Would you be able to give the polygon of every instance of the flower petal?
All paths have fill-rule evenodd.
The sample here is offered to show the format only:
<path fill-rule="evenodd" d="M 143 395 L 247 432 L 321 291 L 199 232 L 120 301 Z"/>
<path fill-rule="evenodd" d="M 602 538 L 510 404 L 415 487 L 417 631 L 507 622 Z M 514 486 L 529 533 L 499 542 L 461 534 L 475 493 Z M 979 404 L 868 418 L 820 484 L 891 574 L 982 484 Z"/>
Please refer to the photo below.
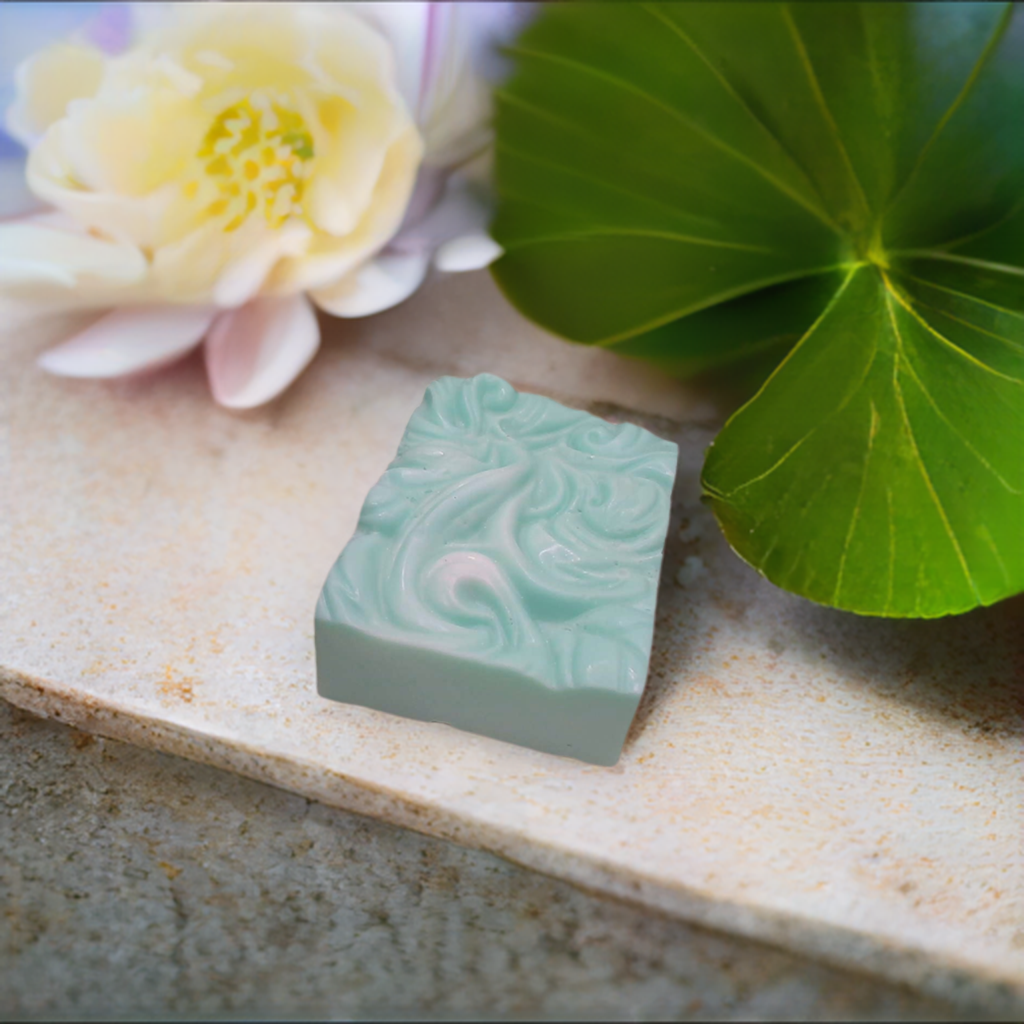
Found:
<path fill-rule="evenodd" d="M 6 108 L 13 97 L 13 79 L 17 66 L 34 53 L 65 38 L 101 14 L 105 5 L 94 3 L 82 3 L 0 2 L 0 107 Z"/>
<path fill-rule="evenodd" d="M 0 225 L 0 296 L 23 300 L 67 300 L 71 305 L 88 307 L 111 302 L 110 296 L 143 280 L 147 269 L 145 257 L 137 247 L 129 244 L 98 239 L 89 235 L 57 216 L 43 215 Z"/>
<path fill-rule="evenodd" d="M 57 43 L 34 54 L 18 67 L 16 75 L 17 85 L 17 98 L 7 112 L 7 126 L 11 135 L 28 146 L 37 141 L 50 125 L 62 118 L 71 100 L 94 95 L 100 84 L 104 72 L 105 58 L 100 51 L 92 47 L 69 43 Z"/>
<path fill-rule="evenodd" d="M 425 276 L 429 262 L 429 250 L 412 252 L 385 252 L 333 286 L 312 292 L 312 297 L 319 307 L 335 316 L 347 318 L 364 317 L 392 307 L 403 301 L 419 287 Z"/>
<path fill-rule="evenodd" d="M 396 3 L 392 0 L 371 0 L 371 2 L 346 3 L 345 8 L 368 20 L 388 38 L 394 55 L 395 73 L 399 90 L 409 110 L 415 112 L 419 106 L 431 8 L 437 5 L 426 2 L 408 2 Z"/>
<path fill-rule="evenodd" d="M 210 116 L 197 101 L 193 89 L 199 82 L 197 76 L 168 74 L 158 61 L 151 60 L 145 47 L 138 47 L 108 62 L 103 81 L 95 96 L 70 100 L 64 116 L 52 126 L 43 141 L 51 143 L 51 155 L 39 164 L 37 173 L 64 183 L 99 192 L 109 191 L 122 196 L 140 197 L 175 181 L 180 187 L 181 173 L 194 157 L 210 125 Z M 59 141 L 50 138 L 59 129 Z"/>
<path fill-rule="evenodd" d="M 353 2 L 343 5 L 376 25 L 388 38 L 394 51 L 399 90 L 427 138 L 427 161 L 438 166 L 453 166 L 487 142 L 486 122 L 489 104 L 480 78 L 493 84 L 508 75 L 511 63 L 499 53 L 498 46 L 511 41 L 539 9 L 538 3 L 508 2 L 458 3 L 416 2 Z"/>
<path fill-rule="evenodd" d="M 426 247 L 433 248 L 461 235 L 485 232 L 491 213 L 490 205 L 474 187 L 457 174 L 450 176 L 441 199 L 417 222 L 411 222 L 389 244 L 396 249 L 418 249 Z M 421 177 L 431 172 L 426 168 L 421 171 Z"/>
<path fill-rule="evenodd" d="M 487 266 L 503 254 L 501 246 L 485 233 L 476 233 L 455 238 L 439 247 L 434 256 L 434 264 L 437 269 L 449 273 L 463 272 L 481 269 Z"/>
<path fill-rule="evenodd" d="M 308 90 L 295 99 L 310 129 L 317 158 L 305 186 L 302 203 L 312 224 L 337 238 L 348 234 L 357 227 L 381 178 L 386 154 L 396 146 L 407 153 L 405 200 L 409 197 L 421 153 L 420 140 L 411 116 L 395 89 L 394 56 L 386 38 L 364 19 L 345 7 L 312 4 L 297 6 L 309 38 L 309 45 L 324 96 Z"/>
<path fill-rule="evenodd" d="M 74 172 L 66 165 L 64 144 L 69 134 L 69 124 L 65 121 L 54 126 L 30 151 L 25 172 L 28 185 L 34 195 L 61 211 L 79 225 L 95 228 L 104 234 L 139 246 L 151 248 L 155 246 L 172 197 L 179 191 L 180 185 L 176 183 L 145 195 L 131 196 L 111 190 L 96 191 L 82 187 Z"/>
<path fill-rule="evenodd" d="M 418 134 L 410 123 L 406 132 L 390 147 L 370 202 L 357 228 L 350 234 L 337 239 L 320 232 L 301 258 L 282 260 L 271 275 L 268 288 L 277 293 L 329 288 L 355 270 L 385 246 L 398 230 L 414 186 L 421 144 Z"/>
<path fill-rule="evenodd" d="M 262 286 L 268 275 L 279 260 L 285 257 L 297 257 L 302 255 L 312 235 L 311 230 L 302 221 L 284 225 L 278 232 L 270 233 L 248 253 L 227 267 L 214 288 L 214 301 L 218 306 L 231 308 L 240 306 L 249 301 Z"/>
<path fill-rule="evenodd" d="M 491 138 L 489 123 L 491 112 L 490 88 L 474 66 L 475 30 L 487 24 L 473 19 L 469 10 L 474 4 L 437 3 L 432 6 L 426 43 L 428 48 L 424 58 L 424 78 L 416 119 L 424 138 L 424 163 L 434 166 L 455 166 L 484 149 Z"/>
<path fill-rule="evenodd" d="M 435 207 L 444 193 L 450 173 L 442 169 L 421 167 L 417 175 L 414 187 L 405 209 L 404 217 L 398 229 L 399 235 L 420 223 Z"/>
<path fill-rule="evenodd" d="M 446 272 L 458 272 L 479 269 L 488 265 L 501 255 L 502 250 L 488 235 L 486 229 L 490 216 L 490 207 L 470 181 L 465 180 L 460 172 L 450 177 L 443 198 L 420 222 L 405 229 L 390 244 L 389 249 L 395 251 L 435 249 L 434 266 Z"/>
<path fill-rule="evenodd" d="M 185 354 L 199 343 L 213 321 L 216 311 L 208 307 L 139 306 L 123 308 L 110 312 L 68 341 L 44 353 L 38 362 L 43 369 L 58 375 L 82 378 L 109 378 L 133 373 L 165 364 Z"/>
<path fill-rule="evenodd" d="M 229 408 L 244 409 L 261 405 L 283 392 L 299 375 L 313 358 L 320 344 L 319 326 L 314 311 L 303 295 L 280 298 L 260 298 L 220 316 L 210 333 L 204 348 L 207 370 L 212 392 L 218 403 Z"/>

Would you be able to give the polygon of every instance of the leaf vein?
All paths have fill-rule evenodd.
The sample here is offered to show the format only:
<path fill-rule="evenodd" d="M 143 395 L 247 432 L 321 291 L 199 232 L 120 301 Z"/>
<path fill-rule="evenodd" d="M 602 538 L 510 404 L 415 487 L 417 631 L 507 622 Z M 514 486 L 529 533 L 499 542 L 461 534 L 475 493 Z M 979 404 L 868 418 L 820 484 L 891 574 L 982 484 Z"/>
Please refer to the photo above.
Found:
<path fill-rule="evenodd" d="M 912 379 L 939 417 L 964 445 L 1001 485 L 1005 489 L 1010 493 L 1017 496 L 1021 495 L 1022 491 L 1012 486 L 967 439 L 963 432 L 950 421 L 916 372 L 908 355 L 904 354 L 903 366 L 905 370 Z"/>
<path fill-rule="evenodd" d="M 914 164 L 899 188 L 895 190 L 884 212 L 888 212 L 907 189 L 922 167 L 926 157 L 956 112 L 965 101 L 1006 29 L 1013 11 L 1013 4 L 1008 4 L 1000 21 L 968 76 L 962 89 L 940 119 L 928 140 L 919 152 Z"/>
<path fill-rule="evenodd" d="M 995 561 L 1001 572 L 1007 586 L 1011 585 L 1011 577 L 1004 561 L 987 527 L 983 524 L 978 530 L 979 535 L 989 549 Z"/>
<path fill-rule="evenodd" d="M 947 251 L 961 245 L 975 241 L 1006 223 L 1019 213 L 1024 206 L 1024 200 L 1012 206 L 1007 212 L 985 227 L 971 233 L 942 243 L 940 251 Z"/>
<path fill-rule="evenodd" d="M 996 333 L 975 323 L 957 317 L 945 310 L 916 299 L 916 304 L 925 309 L 931 310 L 934 314 L 944 317 L 969 329 L 998 341 L 1009 347 L 1016 353 L 1020 353 L 1024 347 L 1012 339 Z M 1024 378 L 1018 378 L 1011 375 L 1005 375 L 1012 383 L 1024 384 Z"/>
<path fill-rule="evenodd" d="M 794 525 L 800 524 L 806 516 L 812 504 L 833 479 L 834 474 L 830 471 L 823 475 L 821 482 L 806 501 L 803 508 L 794 520 Z M 781 533 L 776 533 L 774 539 L 759 563 L 754 567 L 763 572 L 764 566 L 782 538 Z M 791 487 L 778 502 L 766 503 L 767 509 L 771 510 L 773 506 L 781 507 L 791 492 Z M 755 529 L 759 528 L 763 519 L 767 517 L 768 511 L 755 523 Z"/>
<path fill-rule="evenodd" d="M 642 237 L 656 238 L 700 246 L 774 255 L 781 255 L 776 251 L 767 247 L 722 241 L 666 230 L 628 227 L 596 226 L 577 230 L 568 230 L 548 235 L 538 235 L 507 243 L 504 248 L 508 251 L 531 245 L 607 236 Z M 514 191 L 505 191 L 504 197 L 554 213 L 561 212 L 535 202 L 532 198 L 520 195 Z"/>
<path fill-rule="evenodd" d="M 931 259 L 948 262 L 952 262 L 1014 276 L 1024 277 L 1024 267 L 984 260 L 938 250 L 895 250 L 890 255 L 895 257 L 902 256 Z"/>
<path fill-rule="evenodd" d="M 711 218 L 697 215 L 633 190 L 610 182 L 591 173 L 584 173 L 561 163 L 519 150 L 503 141 L 496 143 L 496 150 L 507 153 L 518 159 L 557 171 L 578 179 L 582 181 L 586 181 L 624 196 L 678 216 L 680 215 L 714 225 L 719 223 Z M 547 210 L 532 197 L 514 196 L 522 200 Z M 506 188 L 502 190 L 502 195 L 516 195 Z M 560 210 L 552 210 L 558 213 L 565 212 Z"/>
<path fill-rule="evenodd" d="M 649 14 L 659 20 L 678 36 L 705 65 L 717 79 L 725 90 L 779 149 L 794 166 L 804 179 L 820 205 L 803 204 L 823 222 L 838 234 L 842 234 L 841 230 L 826 212 L 824 200 L 810 175 L 802 165 L 764 121 L 743 98 L 735 87 L 710 58 L 697 44 L 694 39 L 675 22 L 668 18 L 652 4 L 641 2 L 640 7 Z"/>
<path fill-rule="evenodd" d="M 987 308 L 1024 320 L 1024 314 L 1019 311 L 1000 306 L 971 294 L 940 284 L 900 270 L 901 276 L 930 288 L 961 298 Z M 1005 343 L 1016 349 L 1021 348 L 1019 344 L 1011 339 L 994 333 L 963 319 L 954 316 L 949 312 L 915 297 L 914 301 L 919 305 L 932 309 L 954 321 L 977 330 Z"/>
<path fill-rule="evenodd" d="M 728 289 L 704 298 L 687 306 L 676 309 L 662 316 L 654 318 L 639 326 L 592 343 L 600 347 L 611 347 L 620 342 L 715 305 L 773 286 L 836 270 L 846 269 L 848 265 L 838 265 L 815 268 L 809 268 L 764 278 Z M 530 243 L 525 241 L 519 248 L 529 247 Z"/>
<path fill-rule="evenodd" d="M 824 96 L 817 74 L 810 59 L 804 40 L 789 10 L 789 5 L 783 5 L 780 9 L 789 31 L 816 101 L 835 139 L 836 145 L 865 210 L 869 211 L 871 207 L 862 184 L 857 174 L 837 124 Z"/>
<path fill-rule="evenodd" d="M 730 492 L 723 494 L 723 498 L 731 498 L 738 493 L 768 477 L 777 469 L 822 426 L 842 411 L 862 384 L 868 373 L 877 353 L 877 344 L 865 371 L 857 385 L 850 390 L 843 402 L 826 417 L 816 424 L 771 466 L 762 473 L 739 485 Z M 753 404 L 782 369 L 804 345 L 831 311 L 848 286 L 859 268 L 854 266 L 826 307 L 797 344 L 773 372 L 755 395 L 744 408 Z"/>
<path fill-rule="evenodd" d="M 611 236 L 654 238 L 713 248 L 720 248 L 777 255 L 772 249 L 724 242 L 655 229 L 596 227 L 589 229 L 557 233 L 552 235 L 534 236 L 527 240 L 511 243 L 505 247 L 507 251 L 530 245 Z"/>
<path fill-rule="evenodd" d="M 888 276 L 884 275 L 888 293 L 930 334 L 965 360 L 992 375 L 1018 385 L 1024 383 L 1020 380 L 993 368 L 959 346 L 938 331 L 923 317 L 914 309 L 912 305 L 893 285 Z"/>
<path fill-rule="evenodd" d="M 668 114 L 714 146 L 751 170 L 770 184 L 779 192 L 810 213 L 834 232 L 838 232 L 836 225 L 804 197 L 784 183 L 758 163 L 688 118 L 680 111 L 651 94 L 627 81 L 585 63 L 560 56 L 518 47 L 509 47 L 511 53 L 548 61 L 589 74 L 634 95 Z"/>
<path fill-rule="evenodd" d="M 867 452 L 865 451 L 861 480 L 855 505 L 851 517 L 840 558 L 836 581 L 831 603 L 835 606 L 839 607 L 839 600 L 848 553 L 859 518 L 867 483 L 868 469 L 878 427 L 878 414 L 874 402 L 870 400 L 870 421 Z"/>
<path fill-rule="evenodd" d="M 979 603 L 983 602 L 955 533 L 925 465 L 914 432 L 906 406 L 899 381 L 899 370 L 904 350 L 903 342 L 891 300 L 892 291 L 887 289 L 887 307 L 896 343 L 893 364 L 893 387 L 896 400 L 907 434 L 908 439 L 927 490 L 940 518 L 966 580 Z"/>

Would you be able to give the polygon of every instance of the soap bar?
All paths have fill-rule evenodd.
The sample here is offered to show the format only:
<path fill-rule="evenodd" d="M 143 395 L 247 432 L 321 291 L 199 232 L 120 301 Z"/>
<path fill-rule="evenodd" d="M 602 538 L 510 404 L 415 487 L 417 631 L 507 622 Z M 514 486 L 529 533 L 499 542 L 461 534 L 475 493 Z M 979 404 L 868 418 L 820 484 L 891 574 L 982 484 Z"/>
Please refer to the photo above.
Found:
<path fill-rule="evenodd" d="M 445 377 L 433 383 L 410 420 L 393 462 L 367 496 L 355 533 L 329 573 L 316 608 L 315 631 L 318 692 L 326 698 L 432 722 L 600 765 L 616 763 L 646 683 L 659 578 L 678 454 L 677 446 L 629 423 L 614 424 L 540 396 L 520 393 L 500 378 L 485 374 L 469 379 Z"/>

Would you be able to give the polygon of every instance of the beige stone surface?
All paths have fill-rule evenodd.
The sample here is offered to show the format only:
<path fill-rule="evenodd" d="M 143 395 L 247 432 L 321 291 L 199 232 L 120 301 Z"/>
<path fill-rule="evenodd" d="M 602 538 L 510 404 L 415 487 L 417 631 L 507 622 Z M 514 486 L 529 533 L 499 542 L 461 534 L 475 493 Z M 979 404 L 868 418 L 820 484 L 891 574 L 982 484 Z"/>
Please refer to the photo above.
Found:
<path fill-rule="evenodd" d="M 63 381 L 36 372 L 33 357 L 67 327 L 58 322 L 19 326 L 7 316 L 0 361 L 0 694 L 16 704 L 87 729 L 226 767 L 330 803 L 489 850 L 545 872 L 704 924 L 914 984 L 937 995 L 972 994 L 1013 1010 L 1024 1008 L 1024 603 L 1018 600 L 947 621 L 868 621 L 811 605 L 771 587 L 730 552 L 698 498 L 699 463 L 723 411 L 710 399 L 607 353 L 566 345 L 527 325 L 504 303 L 485 274 L 434 282 L 405 306 L 367 321 L 335 324 L 323 352 L 295 388 L 271 407 L 239 416 L 213 406 L 197 358 L 150 378 L 106 384 Z M 435 375 L 484 371 L 607 415 L 629 416 L 681 444 L 681 469 L 660 597 L 651 679 L 623 756 L 615 769 L 593 767 L 432 725 L 323 701 L 314 693 L 313 610 L 323 577 L 353 529 L 363 497 L 391 458 L 406 420 Z"/>

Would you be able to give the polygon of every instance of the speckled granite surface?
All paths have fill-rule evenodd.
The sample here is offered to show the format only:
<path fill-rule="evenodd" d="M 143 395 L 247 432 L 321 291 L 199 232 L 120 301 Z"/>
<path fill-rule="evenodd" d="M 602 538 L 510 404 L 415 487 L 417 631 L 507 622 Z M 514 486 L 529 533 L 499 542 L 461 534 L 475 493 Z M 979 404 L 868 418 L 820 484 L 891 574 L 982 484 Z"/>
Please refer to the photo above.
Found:
<path fill-rule="evenodd" d="M 481 853 L 348 813 L 208 767 L 88 735 L 31 716 L 0 702 L 0 884 L 5 912 L 0 918 L 0 1015 L 4 1020 L 113 1019 L 417 1019 L 926 1020 L 990 1018 L 984 1006 L 951 1005 L 755 944 L 715 934 L 595 896 Z"/>
<path fill-rule="evenodd" d="M 711 401 L 603 353 L 560 344 L 518 320 L 483 275 L 434 283 L 403 308 L 339 331 L 295 390 L 269 409 L 240 417 L 213 408 L 195 360 L 150 381 L 96 386 L 46 378 L 31 371 L 31 359 L 56 328 L 18 331 L 0 357 L 3 395 L 0 502 L 0 693 L 13 702 L 91 730 L 220 765 L 323 801 L 495 852 L 542 871 L 693 921 L 912 984 L 939 997 L 955 994 L 1024 1009 L 1024 770 L 1024 606 L 1019 600 L 946 622 L 872 622 L 820 609 L 775 590 L 732 557 L 697 497 L 697 469 L 721 413 Z M 650 683 L 619 766 L 598 769 L 426 724 L 320 701 L 312 683 L 312 610 L 325 573 L 352 530 L 363 497 L 389 460 L 409 414 L 433 376 L 484 371 L 600 413 L 642 408 L 635 420 L 680 444 L 682 461 L 661 592 Z"/>

